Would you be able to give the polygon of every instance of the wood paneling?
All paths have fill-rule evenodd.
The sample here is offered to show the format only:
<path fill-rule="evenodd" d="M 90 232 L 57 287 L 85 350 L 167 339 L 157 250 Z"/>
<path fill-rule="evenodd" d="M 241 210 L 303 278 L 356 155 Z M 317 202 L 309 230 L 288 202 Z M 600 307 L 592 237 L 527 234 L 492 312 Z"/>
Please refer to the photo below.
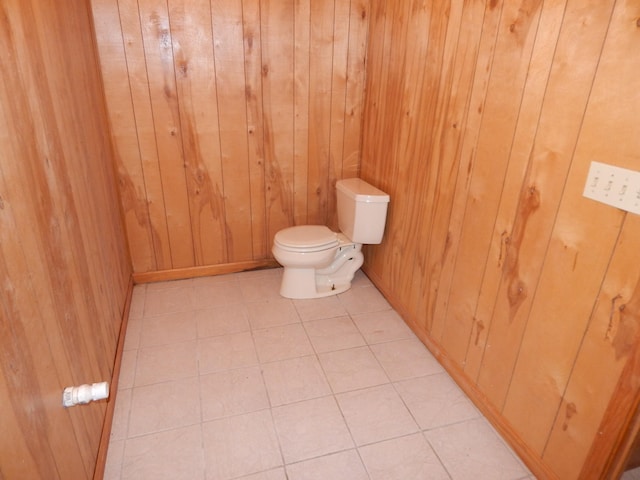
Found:
<path fill-rule="evenodd" d="M 392 196 L 384 243 L 366 248 L 366 271 L 456 378 L 513 444 L 539 478 L 604 478 L 613 442 L 628 424 L 613 417 L 632 419 L 638 393 L 633 388 L 637 365 L 637 286 L 640 275 L 640 250 L 637 246 L 640 217 L 583 198 L 582 191 L 590 161 L 597 160 L 640 170 L 637 116 L 640 105 L 640 62 L 637 46 L 640 4 L 633 0 L 580 2 L 576 1 L 462 2 L 406 0 L 392 3 L 376 2 L 371 15 L 361 170 L 363 177 Z M 622 401 L 630 410 L 621 415 L 615 406 Z"/>
<path fill-rule="evenodd" d="M 366 43 L 370 4 L 364 0 L 277 1 L 271 0 L 136 0 L 92 0 L 103 77 L 116 155 L 121 196 L 134 270 L 140 273 L 268 260 L 274 233 L 293 224 L 324 223 L 335 226 L 335 180 L 359 175 L 360 139 L 364 92 Z"/>
<path fill-rule="evenodd" d="M 67 386 L 111 379 L 116 346 L 131 274 L 114 173 L 107 118 L 88 1 L 59 2 L 11 0 L 0 5 L 0 152 L 0 282 L 0 478 L 92 478 L 105 414 L 105 402 L 68 409 L 62 407 L 62 390 Z"/>

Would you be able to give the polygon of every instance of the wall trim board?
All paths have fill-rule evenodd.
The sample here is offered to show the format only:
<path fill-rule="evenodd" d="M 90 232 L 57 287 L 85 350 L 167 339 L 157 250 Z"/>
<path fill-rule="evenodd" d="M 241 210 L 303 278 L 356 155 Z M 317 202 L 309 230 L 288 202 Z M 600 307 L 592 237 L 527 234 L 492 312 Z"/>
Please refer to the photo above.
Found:
<path fill-rule="evenodd" d="M 558 476 L 543 463 L 541 459 L 523 440 L 466 374 L 447 354 L 419 325 L 418 319 L 414 318 L 403 306 L 393 293 L 384 287 L 382 279 L 369 269 L 365 263 L 362 269 L 373 283 L 431 353 L 475 405 L 510 446 L 522 461 L 537 478 L 543 478 L 549 480 L 560 480 Z"/>
<path fill-rule="evenodd" d="M 94 480 L 103 480 L 106 462 L 112 427 L 118 389 L 119 378 L 120 374 L 124 344 L 131 304 L 134 284 L 133 277 L 130 278 L 125 300 L 118 337 L 118 341 L 115 356 L 110 383 L 109 394 L 99 445 L 93 477 Z"/>
<path fill-rule="evenodd" d="M 191 267 L 158 271 L 137 273 L 133 273 L 133 280 L 134 284 L 139 284 L 192 278 L 241 272 L 243 271 L 273 268 L 279 267 L 279 265 L 274 259 L 264 259 L 214 265 Z"/>

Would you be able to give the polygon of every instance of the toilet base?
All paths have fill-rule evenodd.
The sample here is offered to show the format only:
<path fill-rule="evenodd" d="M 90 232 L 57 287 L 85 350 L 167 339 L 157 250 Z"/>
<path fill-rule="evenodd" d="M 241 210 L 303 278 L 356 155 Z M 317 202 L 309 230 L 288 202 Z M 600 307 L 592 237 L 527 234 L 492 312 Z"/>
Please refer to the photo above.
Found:
<path fill-rule="evenodd" d="M 312 268 L 301 268 L 285 267 L 283 273 L 282 281 L 280 291 L 282 297 L 293 299 L 306 299 L 326 297 L 338 294 L 348 290 L 351 286 L 350 282 L 346 284 L 338 285 L 333 284 L 329 285 L 316 285 L 316 270 Z"/>
<path fill-rule="evenodd" d="M 361 250 L 361 244 L 350 244 L 349 246 L 341 247 L 331 265 L 323 269 L 292 267 L 284 267 L 280 295 L 286 298 L 297 299 L 307 299 L 327 297 L 345 292 L 351 287 L 351 283 L 356 271 L 361 267 L 364 259 Z"/>

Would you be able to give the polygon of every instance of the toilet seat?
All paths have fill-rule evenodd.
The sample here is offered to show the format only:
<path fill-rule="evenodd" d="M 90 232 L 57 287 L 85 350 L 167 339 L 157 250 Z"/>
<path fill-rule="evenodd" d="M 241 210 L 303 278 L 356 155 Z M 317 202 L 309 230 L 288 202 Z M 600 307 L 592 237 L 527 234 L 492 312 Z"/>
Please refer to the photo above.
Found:
<path fill-rule="evenodd" d="M 274 240 L 274 244 L 285 250 L 295 252 L 315 252 L 334 248 L 339 245 L 338 234 L 329 229 L 328 227 L 320 225 L 306 225 L 304 226 L 296 226 L 283 229 L 276 233 Z"/>

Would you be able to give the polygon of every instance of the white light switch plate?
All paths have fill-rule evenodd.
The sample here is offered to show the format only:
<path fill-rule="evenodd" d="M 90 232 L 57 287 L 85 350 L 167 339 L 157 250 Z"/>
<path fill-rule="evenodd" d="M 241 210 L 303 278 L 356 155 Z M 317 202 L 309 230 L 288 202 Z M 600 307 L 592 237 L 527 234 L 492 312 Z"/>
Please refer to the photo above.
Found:
<path fill-rule="evenodd" d="M 583 196 L 632 213 L 640 214 L 640 172 L 593 161 L 591 164 L 584 189 Z"/>

